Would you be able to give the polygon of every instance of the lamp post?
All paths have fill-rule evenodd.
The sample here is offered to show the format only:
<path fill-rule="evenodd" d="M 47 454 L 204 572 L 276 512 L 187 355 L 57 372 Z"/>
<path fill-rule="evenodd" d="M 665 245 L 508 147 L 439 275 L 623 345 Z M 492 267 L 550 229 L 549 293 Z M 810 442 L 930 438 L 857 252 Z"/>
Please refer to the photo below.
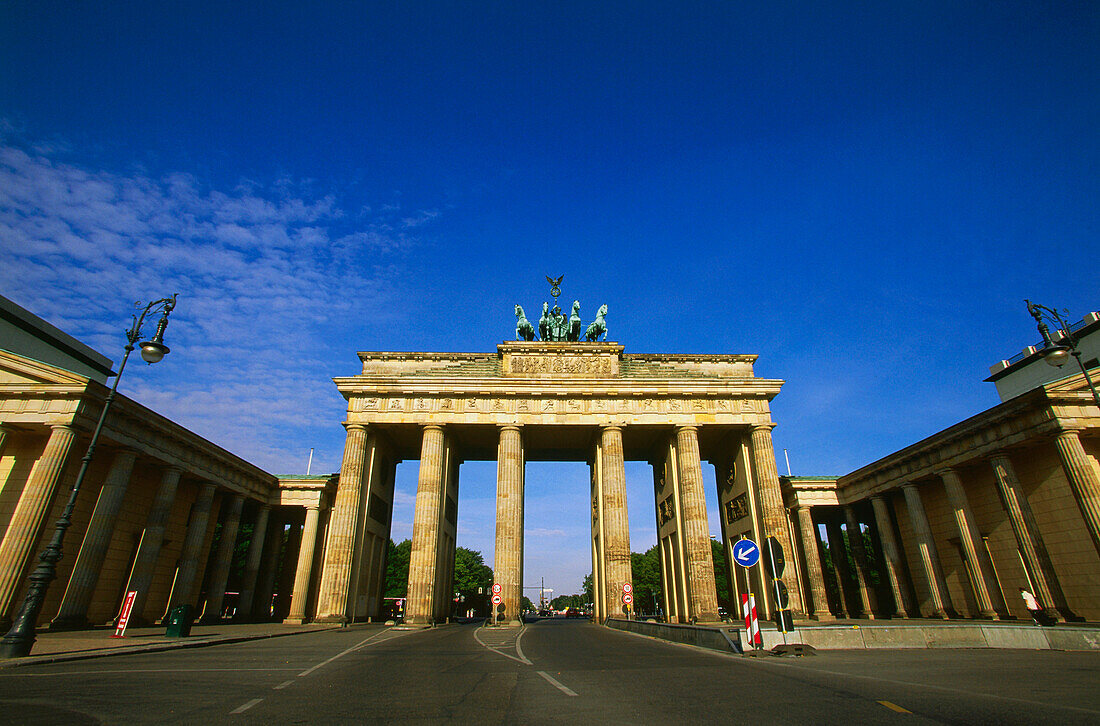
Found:
<path fill-rule="evenodd" d="M 62 558 L 62 545 L 66 531 L 71 525 L 71 519 L 78 495 L 92 458 L 107 415 L 115 396 L 118 385 L 129 356 L 141 336 L 141 327 L 148 313 L 161 312 L 153 338 L 140 343 L 141 357 L 149 364 L 159 362 L 170 349 L 162 342 L 169 315 L 175 307 L 177 295 L 146 304 L 139 316 L 134 316 L 131 328 L 126 331 L 127 343 L 124 355 L 112 386 L 104 401 L 103 407 L 66 505 L 56 524 L 53 538 L 39 557 L 39 563 L 30 575 L 27 593 L 9 631 L 0 642 L 0 657 L 7 658 L 28 656 L 35 641 L 35 626 L 44 602 L 48 586 L 56 576 L 56 565 Z M 144 305 L 139 301 L 134 307 L 140 308 Z"/>
<path fill-rule="evenodd" d="M 1100 397 L 1087 369 L 1082 361 L 1081 354 L 1077 346 L 1077 342 L 1064 315 L 1068 315 L 1068 311 L 1058 311 L 1038 304 L 1025 299 L 1028 311 L 1036 321 L 1038 330 L 1043 338 L 1044 346 L 1042 353 L 1045 362 L 1054 367 L 1062 367 L 1071 355 L 1075 358 L 1098 406 L 1100 406 Z M 1056 344 L 1052 340 L 1046 320 L 1054 323 L 1058 328 L 1064 342 Z"/>

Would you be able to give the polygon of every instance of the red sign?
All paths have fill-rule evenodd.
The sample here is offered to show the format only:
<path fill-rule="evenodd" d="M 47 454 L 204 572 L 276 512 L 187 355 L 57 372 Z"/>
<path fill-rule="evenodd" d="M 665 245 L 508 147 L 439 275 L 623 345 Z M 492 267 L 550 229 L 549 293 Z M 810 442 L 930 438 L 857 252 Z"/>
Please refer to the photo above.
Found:
<path fill-rule="evenodd" d="M 625 592 L 622 597 L 623 603 L 628 605 L 632 603 L 633 598 L 631 594 Z"/>
<path fill-rule="evenodd" d="M 623 592 L 628 594 L 633 592 L 632 591 L 632 584 L 629 582 L 627 582 L 623 584 L 622 588 Z"/>
<path fill-rule="evenodd" d="M 492 592 L 496 594 L 500 593 L 502 589 L 501 585 L 498 583 L 494 583 L 492 586 Z"/>
<path fill-rule="evenodd" d="M 499 605 L 502 601 L 502 597 L 498 594 L 492 596 L 492 601 L 494 605 Z"/>
<path fill-rule="evenodd" d="M 122 611 L 117 623 L 115 632 L 112 637 L 120 638 L 124 636 L 125 631 L 137 593 L 135 590 L 127 592 Z"/>

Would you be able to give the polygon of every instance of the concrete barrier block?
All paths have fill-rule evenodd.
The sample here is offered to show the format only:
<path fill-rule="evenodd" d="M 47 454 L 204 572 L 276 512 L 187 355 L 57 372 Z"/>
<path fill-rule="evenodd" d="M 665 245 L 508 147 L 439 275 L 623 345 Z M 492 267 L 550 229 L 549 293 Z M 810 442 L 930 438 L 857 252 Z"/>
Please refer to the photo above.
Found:
<path fill-rule="evenodd" d="M 944 647 L 949 648 L 972 647 L 988 647 L 980 625 L 948 625 L 922 628 L 930 648 Z"/>
<path fill-rule="evenodd" d="M 1052 649 L 1065 650 L 1100 650 L 1100 632 L 1093 630 L 1076 629 L 1069 627 L 1045 627 L 1035 629 L 1044 635 Z"/>
<path fill-rule="evenodd" d="M 1049 649 L 1050 645 L 1045 635 L 1040 628 L 1019 626 L 1009 627 L 985 626 L 982 631 L 989 647 L 1000 648 L 1043 649 Z"/>
<path fill-rule="evenodd" d="M 928 641 L 921 627 L 903 627 L 877 626 L 862 629 L 864 642 L 867 648 L 888 648 L 892 649 L 909 648 L 928 648 Z"/>
<path fill-rule="evenodd" d="M 801 641 L 818 649 L 861 649 L 865 647 L 862 628 L 842 628 L 804 628 L 801 632 L 802 637 Z"/>

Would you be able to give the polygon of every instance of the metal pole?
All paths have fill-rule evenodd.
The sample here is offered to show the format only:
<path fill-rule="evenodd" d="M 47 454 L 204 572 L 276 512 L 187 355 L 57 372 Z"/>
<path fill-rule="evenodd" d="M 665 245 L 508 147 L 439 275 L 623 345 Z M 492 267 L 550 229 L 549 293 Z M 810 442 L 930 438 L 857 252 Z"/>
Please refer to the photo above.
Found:
<path fill-rule="evenodd" d="M 307 465 L 307 471 L 306 475 L 309 476 L 311 471 L 311 466 L 314 452 L 314 448 L 312 446 L 310 450 L 309 459 Z"/>
<path fill-rule="evenodd" d="M 775 600 L 775 610 L 776 620 L 783 638 L 784 644 L 787 644 L 786 628 L 784 619 L 782 615 L 782 609 L 780 601 L 780 593 L 778 585 L 779 579 L 773 576 L 773 588 Z M 774 558 L 774 548 L 769 545 L 767 547 L 773 575 L 776 571 L 776 566 Z"/>

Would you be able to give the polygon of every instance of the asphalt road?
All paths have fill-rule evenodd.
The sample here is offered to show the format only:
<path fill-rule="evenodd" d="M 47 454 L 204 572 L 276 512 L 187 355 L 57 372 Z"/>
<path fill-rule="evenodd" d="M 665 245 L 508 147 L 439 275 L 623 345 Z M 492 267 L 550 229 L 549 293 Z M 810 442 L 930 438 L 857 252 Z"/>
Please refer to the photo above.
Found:
<path fill-rule="evenodd" d="M 638 724 L 697 723 L 915 724 L 924 723 L 989 724 L 1100 723 L 1100 653 L 1001 650 L 836 651 L 805 658 L 742 658 L 669 644 L 573 620 L 543 620 L 517 631 L 456 625 L 418 632 L 367 626 L 229 645 L 0 670 L 0 722 L 26 724 L 243 723 L 605 723 Z"/>

